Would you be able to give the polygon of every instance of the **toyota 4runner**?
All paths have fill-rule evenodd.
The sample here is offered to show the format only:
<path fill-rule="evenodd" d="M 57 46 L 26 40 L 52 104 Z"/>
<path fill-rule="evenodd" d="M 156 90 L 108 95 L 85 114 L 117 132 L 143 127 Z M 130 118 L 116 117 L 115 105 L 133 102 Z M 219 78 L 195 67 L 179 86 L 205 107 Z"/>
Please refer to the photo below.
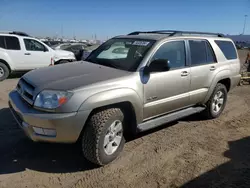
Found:
<path fill-rule="evenodd" d="M 9 93 L 9 106 L 17 122 L 31 140 L 36 141 L 67 143 L 81 142 L 83 154 L 88 160 L 99 165 L 105 165 L 116 159 L 123 149 L 125 141 L 124 135 L 148 130 L 171 121 L 174 121 L 192 114 L 203 115 L 208 118 L 217 118 L 222 112 L 225 107 L 227 99 L 227 93 L 239 83 L 240 77 L 240 62 L 233 42 L 222 34 L 180 31 L 170 31 L 133 32 L 127 35 L 114 37 L 104 43 L 90 54 L 85 61 L 43 68 L 29 72 L 22 77 L 14 90 Z"/>

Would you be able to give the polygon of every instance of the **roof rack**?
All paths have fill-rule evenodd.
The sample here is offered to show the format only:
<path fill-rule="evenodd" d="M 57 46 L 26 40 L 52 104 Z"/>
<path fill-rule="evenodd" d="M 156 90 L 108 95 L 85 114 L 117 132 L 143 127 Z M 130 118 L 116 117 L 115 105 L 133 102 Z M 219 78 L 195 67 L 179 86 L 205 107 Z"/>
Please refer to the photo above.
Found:
<path fill-rule="evenodd" d="M 27 34 L 28 33 L 17 31 L 0 31 L 0 33 L 9 34 L 17 35 L 22 36 L 31 36 Z"/>
<path fill-rule="evenodd" d="M 128 35 L 132 35 L 147 34 L 168 34 L 170 36 L 175 36 L 192 35 L 207 35 L 211 36 L 224 37 L 224 34 L 218 33 L 205 32 L 189 31 L 185 31 L 169 30 L 159 30 L 157 31 L 136 31 L 128 34 Z"/>

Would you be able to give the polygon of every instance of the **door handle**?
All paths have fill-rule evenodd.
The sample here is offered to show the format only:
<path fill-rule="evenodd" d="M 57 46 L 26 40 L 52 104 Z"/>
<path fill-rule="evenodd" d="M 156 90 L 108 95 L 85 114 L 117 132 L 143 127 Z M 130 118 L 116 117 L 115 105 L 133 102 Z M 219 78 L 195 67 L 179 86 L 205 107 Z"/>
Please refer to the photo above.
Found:
<path fill-rule="evenodd" d="M 23 55 L 32 55 L 30 53 L 26 53 Z"/>
<path fill-rule="evenodd" d="M 182 71 L 181 74 L 181 76 L 188 76 L 190 74 L 186 71 Z"/>
<path fill-rule="evenodd" d="M 213 71 L 217 68 L 215 66 L 211 66 L 210 69 L 210 71 Z"/>

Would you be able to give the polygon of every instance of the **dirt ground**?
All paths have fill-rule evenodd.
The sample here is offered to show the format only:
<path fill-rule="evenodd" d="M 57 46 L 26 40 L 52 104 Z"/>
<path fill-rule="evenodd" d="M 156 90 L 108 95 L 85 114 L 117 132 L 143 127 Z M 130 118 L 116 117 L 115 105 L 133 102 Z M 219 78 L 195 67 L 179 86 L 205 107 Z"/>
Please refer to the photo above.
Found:
<path fill-rule="evenodd" d="M 134 139 L 128 140 L 125 146 L 124 151 L 118 159 L 112 163 L 104 167 L 99 168 L 89 163 L 82 157 L 78 145 L 67 145 L 38 143 L 34 143 L 27 139 L 22 132 L 13 119 L 7 106 L 7 93 L 15 87 L 18 79 L 9 79 L 0 83 L 0 188 L 32 188 L 63 187 L 68 188 L 91 187 L 95 188 L 100 187 L 115 187 L 148 188 L 161 187 L 165 188 L 170 187 L 224 187 L 250 187 L 250 85 L 238 87 L 229 94 L 227 105 L 222 116 L 215 120 L 203 120 L 197 115 L 166 125 L 143 134 L 139 135 Z"/>

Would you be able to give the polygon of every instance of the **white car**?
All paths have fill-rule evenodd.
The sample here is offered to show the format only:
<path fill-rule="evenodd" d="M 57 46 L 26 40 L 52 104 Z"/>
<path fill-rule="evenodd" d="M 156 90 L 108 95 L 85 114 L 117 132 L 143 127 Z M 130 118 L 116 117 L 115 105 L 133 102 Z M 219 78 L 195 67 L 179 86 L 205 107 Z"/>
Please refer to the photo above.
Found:
<path fill-rule="evenodd" d="M 27 71 L 43 67 L 64 63 L 76 61 L 74 53 L 68 51 L 60 50 L 54 50 L 44 43 L 37 39 L 30 36 L 25 33 L 19 32 L 0 32 L 0 81 L 6 79 L 11 73 L 16 72 L 23 71 Z"/>

